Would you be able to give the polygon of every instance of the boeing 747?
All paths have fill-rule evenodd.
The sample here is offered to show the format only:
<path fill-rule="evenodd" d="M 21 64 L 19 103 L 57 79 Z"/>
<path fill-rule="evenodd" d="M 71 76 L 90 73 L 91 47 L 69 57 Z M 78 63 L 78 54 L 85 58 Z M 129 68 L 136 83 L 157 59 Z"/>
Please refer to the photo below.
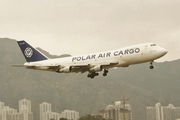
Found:
<path fill-rule="evenodd" d="M 99 72 L 103 71 L 103 76 L 107 76 L 108 70 L 111 68 L 124 67 L 128 67 L 129 65 L 138 64 L 146 62 L 150 62 L 150 69 L 154 68 L 153 64 L 154 60 L 155 60 L 165 55 L 168 51 L 164 48 L 160 47 L 153 43 L 148 43 L 135 45 L 115 50 L 103 52 L 75 56 L 62 58 L 51 59 L 47 57 L 39 51 L 28 44 L 27 42 L 23 41 L 17 41 L 18 44 L 27 62 L 22 65 L 12 65 L 15 67 L 24 67 L 28 69 L 51 71 L 59 73 L 83 73 L 88 72 L 88 73 L 87 77 L 92 78 L 99 75 Z"/>

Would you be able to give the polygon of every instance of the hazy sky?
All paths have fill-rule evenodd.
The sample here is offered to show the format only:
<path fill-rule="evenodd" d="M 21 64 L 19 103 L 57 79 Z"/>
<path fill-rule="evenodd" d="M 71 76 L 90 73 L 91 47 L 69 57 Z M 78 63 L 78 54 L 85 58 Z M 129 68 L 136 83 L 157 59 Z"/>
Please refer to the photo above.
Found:
<path fill-rule="evenodd" d="M 169 53 L 158 61 L 168 61 L 178 59 L 180 59 L 180 0 L 35 0 L 1 0 L 0 5 L 0 38 L 7 37 L 18 40 L 25 40 L 35 47 L 39 47 L 53 54 L 59 55 L 66 53 L 73 55 L 83 54 L 117 49 L 123 47 L 130 45 L 149 42 L 153 42 L 169 50 Z"/>

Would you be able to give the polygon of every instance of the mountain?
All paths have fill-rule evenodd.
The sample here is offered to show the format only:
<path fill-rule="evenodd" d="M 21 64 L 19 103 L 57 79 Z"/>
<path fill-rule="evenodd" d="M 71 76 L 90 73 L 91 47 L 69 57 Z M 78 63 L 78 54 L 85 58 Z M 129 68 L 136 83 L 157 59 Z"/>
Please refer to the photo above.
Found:
<path fill-rule="evenodd" d="M 180 73 L 179 75 L 180 67 L 180 60 L 172 61 L 173 62 L 154 63 L 155 68 L 152 70 L 149 69 L 149 63 L 142 64 L 138 65 L 133 65 L 126 68 L 110 69 L 107 77 L 99 76 L 94 79 L 87 78 L 87 73 L 81 74 L 73 74 L 75 73 L 67 74 L 59 74 L 54 72 L 50 72 L 34 70 L 30 70 L 23 68 L 17 68 L 9 67 L 13 64 L 21 64 L 25 62 L 25 60 L 15 40 L 7 38 L 0 38 L 0 82 L 0 101 L 13 108 L 18 109 L 18 101 L 24 98 L 31 100 L 32 106 L 32 111 L 34 115 L 34 120 L 39 120 L 39 104 L 43 102 L 47 102 L 52 103 L 52 108 L 54 112 L 60 112 L 66 109 L 76 110 L 80 112 L 80 115 L 91 114 L 98 114 L 99 109 L 103 109 L 110 104 L 114 104 L 112 100 L 122 99 L 124 95 L 131 98 L 127 103 L 132 104 L 133 120 L 146 120 L 146 106 L 154 106 L 156 102 L 161 102 L 165 106 L 170 103 L 174 104 L 176 106 L 180 106 L 180 97 L 179 93 L 180 89 Z M 59 56 L 54 56 L 50 54 L 43 50 L 39 49 L 50 58 Z M 66 54 L 65 56 L 71 56 Z"/>
<path fill-rule="evenodd" d="M 50 54 L 46 51 L 38 47 L 39 48 L 35 48 L 40 51 L 42 52 L 40 53 L 42 53 L 47 56 L 47 57 L 52 59 L 55 58 L 69 57 L 72 56 L 68 54 L 58 55 L 60 56 L 56 55 L 52 55 Z"/>

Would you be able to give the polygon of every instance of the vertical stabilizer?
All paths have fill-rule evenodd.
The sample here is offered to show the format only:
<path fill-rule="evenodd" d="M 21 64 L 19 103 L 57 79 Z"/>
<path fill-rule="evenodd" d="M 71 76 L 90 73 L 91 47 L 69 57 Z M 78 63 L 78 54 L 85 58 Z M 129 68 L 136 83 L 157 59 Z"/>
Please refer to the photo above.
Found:
<path fill-rule="evenodd" d="M 31 46 L 27 43 L 25 42 L 27 41 L 22 40 L 24 41 L 19 41 L 17 42 L 19 46 L 20 47 L 23 54 L 27 62 L 33 62 L 38 61 L 47 60 L 48 58 L 36 49 Z"/>

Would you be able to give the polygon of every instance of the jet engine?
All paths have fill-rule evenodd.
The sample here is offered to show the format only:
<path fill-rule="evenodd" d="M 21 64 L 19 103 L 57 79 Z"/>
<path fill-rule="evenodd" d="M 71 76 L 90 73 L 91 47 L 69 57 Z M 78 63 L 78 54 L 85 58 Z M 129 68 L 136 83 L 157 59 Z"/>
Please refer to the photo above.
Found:
<path fill-rule="evenodd" d="M 72 67 L 68 66 L 64 66 L 66 67 L 59 69 L 59 72 L 62 73 L 68 73 L 72 72 Z"/>
<path fill-rule="evenodd" d="M 102 71 L 102 66 L 100 65 L 96 65 L 98 66 L 95 66 L 91 68 L 90 67 L 90 72 L 97 72 Z"/>

